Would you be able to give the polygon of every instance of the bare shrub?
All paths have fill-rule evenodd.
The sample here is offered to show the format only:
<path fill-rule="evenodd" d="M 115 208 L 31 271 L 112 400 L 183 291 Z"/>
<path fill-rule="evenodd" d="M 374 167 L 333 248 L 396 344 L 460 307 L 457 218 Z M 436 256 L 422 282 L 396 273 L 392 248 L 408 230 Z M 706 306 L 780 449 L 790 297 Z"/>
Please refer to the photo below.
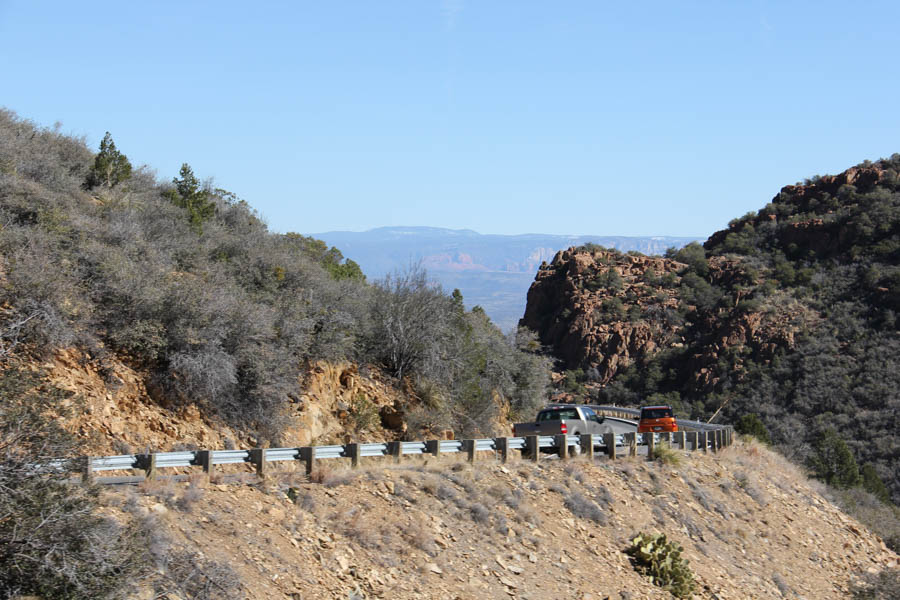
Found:
<path fill-rule="evenodd" d="M 551 491 L 563 495 L 565 495 L 567 492 L 566 488 L 561 485 L 557 483 L 553 483 L 547 488 Z"/>
<path fill-rule="evenodd" d="M 514 517 L 517 521 L 531 524 L 537 526 L 541 525 L 541 517 L 537 510 L 529 503 L 524 502 L 519 504 L 515 512 Z"/>
<path fill-rule="evenodd" d="M 875 574 L 866 574 L 861 582 L 853 586 L 852 592 L 854 600 L 897 600 L 900 596 L 900 569 L 894 568 L 892 569 L 885 569 Z"/>
<path fill-rule="evenodd" d="M 491 513 L 482 503 L 473 503 L 469 508 L 469 514 L 473 521 L 480 524 L 485 524 L 490 522 Z"/>
<path fill-rule="evenodd" d="M 186 597 L 197 600 L 238 600 L 245 597 L 239 577 L 228 565 L 208 560 L 196 553 L 185 551 L 166 553 L 162 558 L 164 573 L 154 584 L 159 593 L 167 593 L 171 596 L 173 592 L 182 594 Z"/>
<path fill-rule="evenodd" d="M 608 517 L 598 505 L 578 492 L 571 492 L 565 496 L 564 505 L 575 517 L 588 519 L 602 525 L 608 524 Z"/>
<path fill-rule="evenodd" d="M 522 501 L 524 496 L 522 492 L 517 489 L 515 489 L 505 494 L 502 498 L 503 503 L 510 508 L 514 510 L 518 508 Z"/>
<path fill-rule="evenodd" d="M 288 488 L 287 495 L 290 500 L 296 505 L 303 510 L 310 513 L 315 514 L 317 507 L 315 497 L 309 492 L 305 490 L 294 488 Z"/>
<path fill-rule="evenodd" d="M 579 467 L 571 464 L 567 464 L 564 468 L 564 472 L 572 478 L 579 483 L 584 483 L 584 474 L 583 470 Z"/>
<path fill-rule="evenodd" d="M 508 535 L 509 531 L 508 521 L 505 516 L 501 515 L 497 515 L 495 519 L 495 530 L 502 535 Z"/>
<path fill-rule="evenodd" d="M 330 488 L 339 487 L 353 483 L 358 480 L 358 474 L 350 471 L 337 471 L 325 472 L 322 482 L 323 486 Z"/>
<path fill-rule="evenodd" d="M 417 520 L 410 520 L 400 526 L 401 533 L 413 546 L 425 552 L 432 557 L 438 555 L 438 548 L 434 540 L 434 536 Z"/>
<path fill-rule="evenodd" d="M 181 510 L 185 512 L 190 512 L 194 504 L 198 501 L 202 499 L 204 495 L 204 491 L 195 481 L 191 481 L 190 485 L 186 487 L 176 502 L 176 506 Z"/>
<path fill-rule="evenodd" d="M 69 395 L 42 381 L 37 374 L 8 365 L 0 374 L 0 491 L 0 598 L 34 594 L 47 599 L 70 599 L 108 598 L 120 595 L 147 572 L 146 539 L 143 532 L 133 521 L 122 523 L 98 515 L 99 490 L 93 487 L 71 486 L 61 479 L 52 467 L 35 467 L 35 464 L 49 464 L 49 460 L 72 456 L 75 451 L 75 440 L 55 422 L 44 418 L 49 410 L 65 412 L 63 402 Z"/>
<path fill-rule="evenodd" d="M 781 574 L 776 572 L 772 576 L 772 580 L 782 596 L 786 598 L 793 596 L 793 590 L 786 581 Z"/>
<path fill-rule="evenodd" d="M 735 478 L 739 487 L 749 496 L 761 506 L 765 506 L 769 504 L 770 500 L 769 496 L 752 482 L 746 473 L 740 472 L 735 474 Z"/>

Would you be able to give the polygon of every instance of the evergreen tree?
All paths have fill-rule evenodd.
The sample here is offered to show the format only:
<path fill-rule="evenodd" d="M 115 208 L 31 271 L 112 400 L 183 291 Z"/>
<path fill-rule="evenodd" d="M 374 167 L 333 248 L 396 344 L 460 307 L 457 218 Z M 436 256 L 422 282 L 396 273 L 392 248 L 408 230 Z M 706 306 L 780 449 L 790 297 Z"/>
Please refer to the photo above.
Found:
<path fill-rule="evenodd" d="M 871 463 L 867 463 L 862 468 L 860 472 L 861 476 L 861 484 L 864 489 L 875 496 L 884 503 L 890 502 L 890 494 L 884 482 L 879 476 L 875 468 Z"/>
<path fill-rule="evenodd" d="M 198 234 L 202 233 L 202 223 L 215 215 L 215 205 L 211 200 L 211 191 L 206 187 L 201 185 L 188 164 L 184 163 L 180 170 L 180 178 L 173 178 L 174 189 L 167 190 L 164 195 L 174 204 L 188 211 L 188 215 L 191 226 Z"/>
<path fill-rule="evenodd" d="M 761 442 L 767 444 L 771 444 L 771 440 L 768 431 L 756 413 L 749 413 L 742 415 L 735 425 L 735 431 L 741 434 L 755 437 Z"/>
<path fill-rule="evenodd" d="M 126 156 L 118 151 L 110 133 L 108 131 L 101 142 L 99 151 L 85 181 L 85 188 L 89 190 L 101 186 L 111 188 L 131 177 L 132 167 Z"/>
<path fill-rule="evenodd" d="M 847 445 L 834 429 L 825 429 L 813 446 L 813 453 L 809 459 L 809 465 L 813 471 L 814 476 L 828 484 L 838 488 L 849 488 L 858 485 L 861 480 L 858 465 L 851 451 Z"/>

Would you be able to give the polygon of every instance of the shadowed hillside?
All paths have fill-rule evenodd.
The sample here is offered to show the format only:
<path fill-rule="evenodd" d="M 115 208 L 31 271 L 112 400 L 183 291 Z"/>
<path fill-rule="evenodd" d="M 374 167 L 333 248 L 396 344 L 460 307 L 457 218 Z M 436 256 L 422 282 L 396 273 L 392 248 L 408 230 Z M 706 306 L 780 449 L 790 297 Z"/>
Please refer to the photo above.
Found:
<path fill-rule="evenodd" d="M 900 338 L 896 313 L 900 304 L 900 154 L 889 159 L 860 165 L 839 175 L 814 178 L 800 185 L 787 186 L 763 209 L 732 221 L 727 229 L 714 234 L 703 246 L 692 244 L 654 260 L 591 247 L 574 248 L 560 254 L 536 275 L 522 324 L 535 329 L 576 378 L 603 401 L 627 404 L 669 402 L 687 416 L 737 422 L 759 418 L 775 444 L 801 437 L 807 444 L 787 451 L 823 479 L 839 487 L 863 486 L 880 497 L 900 500 L 900 435 Z"/>

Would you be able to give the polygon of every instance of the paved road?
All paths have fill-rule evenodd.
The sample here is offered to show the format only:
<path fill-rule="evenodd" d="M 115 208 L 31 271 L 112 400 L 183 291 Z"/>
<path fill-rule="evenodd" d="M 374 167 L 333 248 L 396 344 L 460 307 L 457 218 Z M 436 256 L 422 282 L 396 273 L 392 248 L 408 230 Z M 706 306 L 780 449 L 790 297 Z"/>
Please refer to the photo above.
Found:
<path fill-rule="evenodd" d="M 637 431 L 637 423 L 633 421 L 611 417 L 606 417 L 603 424 L 610 426 L 612 430 L 612 433 L 619 434 L 635 432 Z"/>

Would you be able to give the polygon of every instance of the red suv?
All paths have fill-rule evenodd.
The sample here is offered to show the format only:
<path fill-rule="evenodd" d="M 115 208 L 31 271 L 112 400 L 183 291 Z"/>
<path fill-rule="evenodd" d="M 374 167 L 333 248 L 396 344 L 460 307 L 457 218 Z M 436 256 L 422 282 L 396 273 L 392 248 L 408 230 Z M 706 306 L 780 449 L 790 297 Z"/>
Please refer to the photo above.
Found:
<path fill-rule="evenodd" d="M 640 420 L 637 428 L 638 433 L 659 432 L 677 432 L 678 428 L 671 406 L 647 406 L 641 408 Z"/>

